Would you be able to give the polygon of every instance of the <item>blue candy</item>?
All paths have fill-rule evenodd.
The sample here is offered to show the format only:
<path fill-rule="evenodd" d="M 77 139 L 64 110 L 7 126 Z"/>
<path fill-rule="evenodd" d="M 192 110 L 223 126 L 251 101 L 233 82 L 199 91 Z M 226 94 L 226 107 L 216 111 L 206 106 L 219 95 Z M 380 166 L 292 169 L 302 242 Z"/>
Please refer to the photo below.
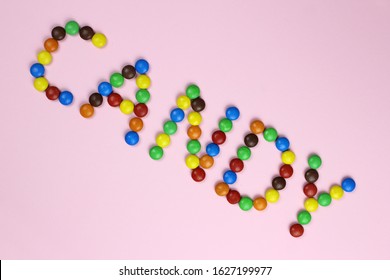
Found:
<path fill-rule="evenodd" d="M 214 143 L 211 143 L 206 146 L 206 152 L 209 156 L 214 157 L 218 155 L 220 151 L 220 149 L 218 145 Z"/>
<path fill-rule="evenodd" d="M 355 181 L 351 178 L 345 178 L 342 182 L 342 189 L 346 192 L 351 192 L 355 189 L 356 185 Z"/>
<path fill-rule="evenodd" d="M 136 71 L 140 74 L 146 74 L 149 69 L 149 64 L 146 60 L 142 59 L 140 59 L 136 62 L 135 67 Z"/>
<path fill-rule="evenodd" d="M 276 147 L 279 151 L 283 152 L 289 149 L 290 145 L 290 144 L 289 140 L 285 137 L 278 137 L 275 142 Z"/>
<path fill-rule="evenodd" d="M 37 63 L 33 64 L 30 68 L 30 72 L 32 76 L 36 78 L 44 76 L 45 70 L 44 66 L 43 65 L 39 63 Z"/>
<path fill-rule="evenodd" d="M 236 107 L 229 107 L 228 109 L 227 107 L 226 114 L 226 118 L 232 121 L 238 119 L 240 115 L 240 112 L 238 108 Z"/>
<path fill-rule="evenodd" d="M 63 105 L 67 106 L 71 104 L 73 101 L 73 96 L 71 92 L 67 91 L 62 91 L 59 96 L 59 102 Z"/>
<path fill-rule="evenodd" d="M 112 92 L 113 91 L 112 86 L 110 83 L 106 82 L 101 82 L 98 86 L 98 91 L 101 95 L 106 96 L 110 95 Z"/>
<path fill-rule="evenodd" d="M 237 178 L 237 177 L 236 173 L 230 170 L 229 170 L 225 172 L 223 176 L 223 179 L 226 184 L 234 184 L 236 182 Z"/>
<path fill-rule="evenodd" d="M 137 132 L 133 131 L 128 131 L 130 132 L 127 132 L 125 136 L 125 140 L 127 144 L 132 146 L 136 145 L 139 141 L 139 136 Z"/>
<path fill-rule="evenodd" d="M 179 108 L 176 108 L 171 111 L 170 116 L 171 120 L 175 122 L 180 122 L 184 119 L 185 115 L 183 110 Z"/>

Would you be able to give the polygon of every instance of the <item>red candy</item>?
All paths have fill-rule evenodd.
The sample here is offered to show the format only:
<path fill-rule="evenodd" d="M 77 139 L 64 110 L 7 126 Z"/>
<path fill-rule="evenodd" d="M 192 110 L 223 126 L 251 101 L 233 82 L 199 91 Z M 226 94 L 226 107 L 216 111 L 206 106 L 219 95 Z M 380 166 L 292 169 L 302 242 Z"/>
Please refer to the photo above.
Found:
<path fill-rule="evenodd" d="M 58 99 L 59 95 L 60 95 L 60 91 L 57 87 L 53 86 L 49 86 L 46 90 L 46 95 L 49 100 L 54 100 Z"/>
<path fill-rule="evenodd" d="M 279 173 L 281 177 L 286 178 L 290 178 L 293 174 L 293 169 L 291 165 L 286 164 L 282 166 L 281 165 L 280 171 Z"/>
<path fill-rule="evenodd" d="M 309 183 L 304 186 L 303 191 L 306 196 L 310 198 L 310 197 L 314 197 L 317 193 L 317 189 L 316 185 L 312 183 Z"/>
<path fill-rule="evenodd" d="M 295 224 L 290 227 L 290 234 L 294 237 L 299 237 L 303 235 L 304 231 L 304 229 L 302 225 L 300 224 Z"/>
<path fill-rule="evenodd" d="M 229 190 L 228 194 L 226 195 L 227 201 L 231 204 L 236 204 L 240 201 L 241 197 L 240 193 L 238 191 L 234 190 Z"/>
<path fill-rule="evenodd" d="M 219 145 L 223 144 L 226 140 L 226 134 L 223 132 L 219 130 L 217 131 L 215 131 L 212 135 L 212 139 L 213 143 L 214 143 L 218 145 Z"/>
<path fill-rule="evenodd" d="M 137 116 L 141 118 L 147 115 L 148 111 L 148 107 L 143 103 L 138 103 L 134 108 L 134 114 Z"/>
<path fill-rule="evenodd" d="M 122 97 L 119 94 L 115 93 L 111 93 L 108 97 L 108 102 L 110 106 L 115 107 L 119 106 L 122 101 Z"/>
<path fill-rule="evenodd" d="M 243 170 L 244 166 L 244 165 L 243 161 L 237 158 L 235 158 L 231 160 L 229 165 L 231 170 L 235 172 L 239 172 Z"/>
<path fill-rule="evenodd" d="M 197 182 L 200 182 L 204 180 L 206 176 L 206 174 L 205 172 L 202 168 L 198 167 L 194 169 L 193 168 L 191 175 L 193 180 Z"/>

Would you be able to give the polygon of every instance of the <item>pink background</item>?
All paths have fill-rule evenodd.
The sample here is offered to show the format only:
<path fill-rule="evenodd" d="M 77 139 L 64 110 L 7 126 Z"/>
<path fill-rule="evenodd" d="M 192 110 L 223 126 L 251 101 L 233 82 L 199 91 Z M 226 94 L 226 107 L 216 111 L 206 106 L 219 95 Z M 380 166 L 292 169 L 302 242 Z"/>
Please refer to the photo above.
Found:
<path fill-rule="evenodd" d="M 97 1 L 93 4 L 71 1 L 8 1 L 2 6 L 1 82 L 0 213 L 0 259 L 390 259 L 389 186 L 388 182 L 390 99 L 390 1 L 384 1 L 153 1 Z M 214 193 L 214 185 L 221 177 L 253 118 L 259 118 L 289 138 L 296 153 L 295 174 L 281 194 L 280 201 L 263 212 L 252 210 L 247 214 Z M 241 108 L 241 116 L 205 182 L 198 184 L 193 182 L 184 163 L 187 124 L 181 124 L 163 160 L 157 163 L 148 158 L 148 150 L 178 96 L 191 81 L 198 84 L 207 103 L 204 119 L 202 143 L 206 143 L 227 106 L 233 104 Z M 104 104 L 92 119 L 85 120 L 78 114 L 79 107 L 97 87 L 97 83 L 142 56 L 151 63 L 152 99 L 141 142 L 135 149 L 126 145 L 122 137 L 127 130 L 129 117 Z M 78 38 L 66 38 L 47 70 L 47 78 L 61 88 L 72 90 L 76 100 L 70 108 L 48 100 L 33 88 L 29 68 L 53 26 L 65 24 L 69 19 L 75 19 L 82 25 L 88 24 L 107 35 L 109 42 L 103 51 Z M 323 157 L 318 186 L 323 192 L 349 174 L 356 179 L 357 189 L 325 209 L 320 207 L 301 239 L 293 239 L 288 232 L 289 224 L 294 222 L 304 200 L 302 190 L 307 156 L 314 151 Z M 280 154 L 273 145 L 262 140 L 234 186 L 243 193 L 250 195 L 263 194 L 280 165 Z M 135 83 L 129 82 L 119 92 L 134 100 Z"/>

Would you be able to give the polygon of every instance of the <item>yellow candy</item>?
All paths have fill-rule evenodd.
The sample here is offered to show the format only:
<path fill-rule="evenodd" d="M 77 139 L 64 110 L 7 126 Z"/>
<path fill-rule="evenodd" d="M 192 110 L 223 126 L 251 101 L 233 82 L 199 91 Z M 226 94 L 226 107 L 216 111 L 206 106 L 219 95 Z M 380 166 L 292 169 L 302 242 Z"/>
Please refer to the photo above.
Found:
<path fill-rule="evenodd" d="M 51 53 L 45 50 L 43 50 L 39 52 L 37 56 L 38 62 L 44 65 L 47 65 L 51 63 L 52 59 L 52 55 L 50 54 Z"/>
<path fill-rule="evenodd" d="M 292 164 L 295 160 L 295 155 L 292 151 L 288 150 L 282 153 L 282 162 L 285 164 Z"/>
<path fill-rule="evenodd" d="M 341 186 L 337 185 L 335 185 L 331 187 L 330 191 L 330 195 L 332 199 L 336 199 L 337 200 L 342 198 L 344 193 L 344 192 Z"/>
<path fill-rule="evenodd" d="M 316 199 L 314 198 L 308 198 L 304 203 L 304 205 L 305 209 L 309 212 L 313 212 L 317 210 L 319 204 L 318 203 Z"/>
<path fill-rule="evenodd" d="M 156 138 L 156 144 L 162 148 L 167 147 L 170 143 L 170 139 L 169 135 L 165 134 L 166 133 L 163 133 L 159 134 Z"/>
<path fill-rule="evenodd" d="M 120 104 L 120 110 L 123 114 L 127 114 L 128 115 L 132 113 L 134 109 L 134 105 L 132 101 L 128 100 L 123 100 Z"/>
<path fill-rule="evenodd" d="M 200 113 L 196 112 L 191 112 L 188 116 L 188 120 L 191 125 L 196 126 L 200 125 L 200 124 L 202 121 L 202 117 Z"/>
<path fill-rule="evenodd" d="M 272 203 L 276 203 L 279 199 L 280 195 L 278 191 L 274 189 L 271 188 L 267 190 L 265 194 L 265 198 L 268 202 Z"/>
<path fill-rule="evenodd" d="M 42 77 L 41 77 L 34 79 L 34 85 L 35 89 L 37 89 L 39 91 L 45 91 L 47 88 L 49 84 L 46 78 Z"/>
<path fill-rule="evenodd" d="M 151 82 L 149 77 L 146 75 L 139 75 L 136 79 L 136 83 L 138 87 L 138 88 L 143 89 L 147 89 L 150 85 Z"/>
<path fill-rule="evenodd" d="M 181 109 L 185 110 L 189 108 L 191 104 L 191 101 L 187 96 L 183 95 L 184 96 L 179 96 L 176 102 L 178 108 L 179 107 Z"/>
<path fill-rule="evenodd" d="M 101 33 L 95 33 L 92 38 L 92 41 L 93 45 L 99 48 L 101 48 L 105 46 L 107 42 L 107 39 L 105 35 Z"/>
<path fill-rule="evenodd" d="M 190 156 L 187 156 L 186 160 L 186 164 L 188 168 L 193 169 L 197 168 L 199 165 L 200 160 L 199 159 L 197 156 L 193 155 L 188 155 Z"/>

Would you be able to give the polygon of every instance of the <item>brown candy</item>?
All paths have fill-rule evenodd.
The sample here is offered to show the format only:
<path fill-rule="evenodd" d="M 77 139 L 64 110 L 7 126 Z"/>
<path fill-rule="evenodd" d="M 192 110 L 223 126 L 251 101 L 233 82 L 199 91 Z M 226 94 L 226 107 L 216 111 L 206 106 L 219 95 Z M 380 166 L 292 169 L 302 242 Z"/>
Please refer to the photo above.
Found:
<path fill-rule="evenodd" d="M 89 103 L 94 107 L 98 107 L 102 104 L 103 100 L 103 98 L 101 94 L 97 93 L 94 93 L 90 95 L 89 99 Z"/>
<path fill-rule="evenodd" d="M 201 97 L 197 97 L 199 98 L 196 98 L 192 100 L 191 101 L 191 105 L 192 109 L 196 112 L 200 112 L 204 110 L 206 106 L 205 102 Z"/>
<path fill-rule="evenodd" d="M 286 180 L 284 178 L 280 177 L 275 177 L 272 181 L 272 185 L 275 190 L 281 190 L 285 188 L 286 184 Z"/>
<path fill-rule="evenodd" d="M 53 28 L 51 33 L 52 37 L 56 40 L 59 41 L 64 39 L 66 35 L 66 32 L 64 28 L 60 26 L 57 26 Z"/>
<path fill-rule="evenodd" d="M 310 169 L 305 172 L 305 178 L 308 183 L 314 183 L 318 180 L 319 176 L 318 172 L 316 172 L 318 171 L 314 169 Z"/>
<path fill-rule="evenodd" d="M 256 135 L 252 133 L 251 133 L 247 135 L 246 135 L 244 139 L 244 142 L 246 146 L 252 148 L 250 147 L 255 147 L 258 143 L 258 139 L 257 135 Z"/>
<path fill-rule="evenodd" d="M 81 28 L 80 27 L 79 33 L 80 37 L 85 40 L 89 40 L 92 39 L 92 38 L 95 33 L 93 29 L 89 26 L 85 26 Z"/>
<path fill-rule="evenodd" d="M 122 68 L 122 76 L 127 79 L 131 79 L 135 77 L 136 73 L 136 71 L 134 67 L 135 66 L 129 65 L 127 65 Z"/>

